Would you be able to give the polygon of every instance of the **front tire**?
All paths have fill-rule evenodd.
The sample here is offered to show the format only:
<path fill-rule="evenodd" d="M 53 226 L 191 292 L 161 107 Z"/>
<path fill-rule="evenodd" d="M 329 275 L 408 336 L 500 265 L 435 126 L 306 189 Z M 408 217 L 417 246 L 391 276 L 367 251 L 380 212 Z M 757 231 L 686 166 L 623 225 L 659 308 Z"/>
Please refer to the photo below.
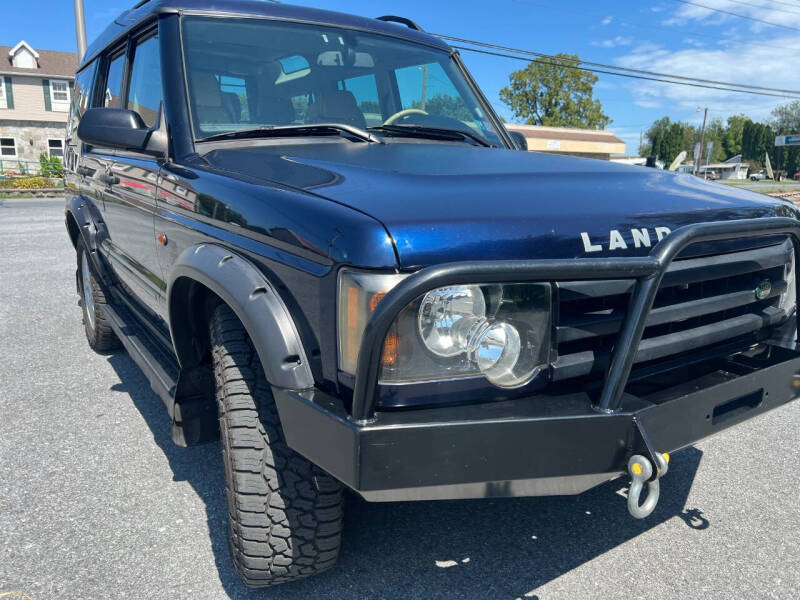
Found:
<path fill-rule="evenodd" d="M 285 441 L 274 401 L 258 355 L 242 324 L 229 307 L 220 304 L 213 312 L 210 327 L 210 336 L 220 423 L 228 509 L 229 540 L 234 566 L 246 585 L 260 587 L 288 582 L 319 573 L 333 566 L 338 557 L 342 529 L 343 497 L 341 483 L 289 448 Z"/>
<path fill-rule="evenodd" d="M 113 330 L 105 314 L 105 308 L 107 301 L 104 293 L 96 281 L 85 245 L 81 241 L 77 248 L 77 262 L 79 287 L 85 332 L 87 340 L 91 348 L 98 352 L 103 352 L 120 348 L 120 342 Z"/>

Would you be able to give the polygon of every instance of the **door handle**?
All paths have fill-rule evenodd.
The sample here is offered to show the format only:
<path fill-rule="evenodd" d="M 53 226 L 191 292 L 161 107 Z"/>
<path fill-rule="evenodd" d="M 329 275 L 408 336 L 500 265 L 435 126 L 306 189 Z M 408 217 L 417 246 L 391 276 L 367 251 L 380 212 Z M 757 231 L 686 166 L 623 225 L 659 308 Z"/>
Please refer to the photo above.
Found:
<path fill-rule="evenodd" d="M 109 174 L 102 174 L 99 178 L 101 181 L 109 185 L 119 184 L 120 180 L 118 176 Z"/>

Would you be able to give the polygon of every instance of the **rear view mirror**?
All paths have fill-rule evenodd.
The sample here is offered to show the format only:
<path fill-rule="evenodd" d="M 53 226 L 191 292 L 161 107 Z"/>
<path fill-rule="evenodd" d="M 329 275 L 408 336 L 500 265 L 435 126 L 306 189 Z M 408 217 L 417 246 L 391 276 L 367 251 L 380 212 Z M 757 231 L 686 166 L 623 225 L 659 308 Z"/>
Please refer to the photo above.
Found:
<path fill-rule="evenodd" d="M 93 108 L 87 110 L 82 116 L 78 127 L 77 134 L 81 141 L 88 145 L 140 152 L 153 155 L 163 155 L 166 149 L 160 141 L 158 126 L 162 119 L 160 114 L 156 128 L 148 128 L 139 114 L 133 111 L 115 108 Z"/>
<path fill-rule="evenodd" d="M 517 131 L 509 131 L 510 136 L 518 150 L 528 151 L 528 147 L 527 140 L 521 132 Z"/>

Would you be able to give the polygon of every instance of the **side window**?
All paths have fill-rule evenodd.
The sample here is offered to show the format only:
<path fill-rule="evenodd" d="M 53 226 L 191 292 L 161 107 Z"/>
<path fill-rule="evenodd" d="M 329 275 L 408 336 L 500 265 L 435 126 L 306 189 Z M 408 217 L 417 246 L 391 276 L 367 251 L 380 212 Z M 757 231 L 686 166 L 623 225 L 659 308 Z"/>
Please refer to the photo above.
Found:
<path fill-rule="evenodd" d="M 141 116 L 147 126 L 151 127 L 155 125 L 159 107 L 162 99 L 162 87 L 158 36 L 152 36 L 136 44 L 130 78 L 127 108 L 136 112 Z"/>
<path fill-rule="evenodd" d="M 375 75 L 373 74 L 368 74 L 346 79 L 343 81 L 339 82 L 339 89 L 345 91 L 352 93 L 356 100 L 358 107 L 364 115 L 368 126 L 377 126 L 383 123 L 383 119 L 381 113 L 379 97 Z"/>
<path fill-rule="evenodd" d="M 68 137 L 74 134 L 81 116 L 90 105 L 92 90 L 96 68 L 96 61 L 86 67 L 76 75 L 73 93 L 68 130 Z"/>
<path fill-rule="evenodd" d="M 108 69 L 103 106 L 114 108 L 122 108 L 122 89 L 123 75 L 125 63 L 125 54 L 123 53 L 111 60 Z"/>

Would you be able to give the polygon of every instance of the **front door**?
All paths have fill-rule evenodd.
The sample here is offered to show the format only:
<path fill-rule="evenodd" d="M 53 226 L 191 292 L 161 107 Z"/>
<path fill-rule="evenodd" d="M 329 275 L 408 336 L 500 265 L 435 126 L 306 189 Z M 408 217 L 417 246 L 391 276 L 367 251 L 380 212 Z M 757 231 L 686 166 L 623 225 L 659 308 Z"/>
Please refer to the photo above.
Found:
<path fill-rule="evenodd" d="M 104 242 L 104 253 L 118 278 L 154 317 L 163 313 L 166 289 L 156 255 L 154 221 L 155 203 L 160 165 L 156 159 L 141 153 L 116 151 L 112 160 L 105 160 L 102 165 L 103 171 L 99 178 L 103 187 L 103 210 L 109 237 Z M 130 41 L 127 45 L 127 58 L 118 100 L 114 99 L 115 93 L 107 87 L 106 96 L 108 104 L 137 112 L 148 126 L 155 127 L 162 96 L 158 35 L 155 29 Z"/>

